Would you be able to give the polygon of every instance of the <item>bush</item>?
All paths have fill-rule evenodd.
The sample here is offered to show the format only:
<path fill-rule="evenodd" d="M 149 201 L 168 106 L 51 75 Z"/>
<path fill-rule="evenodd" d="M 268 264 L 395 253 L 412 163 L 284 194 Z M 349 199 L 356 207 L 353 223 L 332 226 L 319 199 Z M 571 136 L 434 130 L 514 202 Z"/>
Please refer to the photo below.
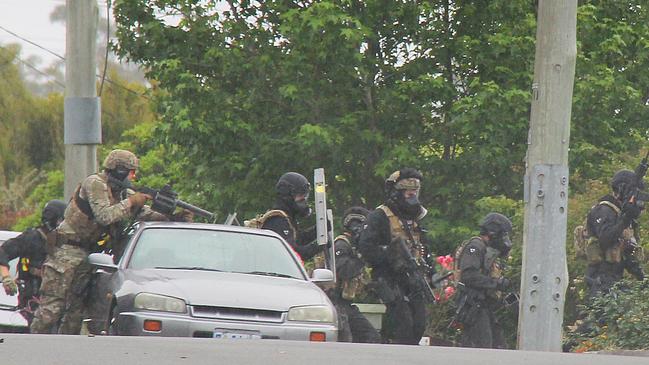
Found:
<path fill-rule="evenodd" d="M 572 351 L 579 352 L 618 349 L 636 350 L 641 349 L 649 349 L 649 302 L 646 298 L 649 287 L 649 280 L 639 281 L 623 280 L 615 285 L 608 294 L 597 297 L 586 307 L 587 314 L 579 329 L 567 334 L 567 338 L 571 343 L 576 344 Z"/>

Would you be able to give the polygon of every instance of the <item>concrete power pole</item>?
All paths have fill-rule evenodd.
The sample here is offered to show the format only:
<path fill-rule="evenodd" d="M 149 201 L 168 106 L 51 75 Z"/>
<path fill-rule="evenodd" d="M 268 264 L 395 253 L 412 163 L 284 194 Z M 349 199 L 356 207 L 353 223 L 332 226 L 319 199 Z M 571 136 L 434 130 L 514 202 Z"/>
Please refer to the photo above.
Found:
<path fill-rule="evenodd" d="M 565 295 L 568 277 L 565 246 L 567 225 L 568 181 L 568 151 L 572 97 L 576 56 L 576 16 L 577 0 L 539 0 L 538 8 L 535 64 L 525 180 L 525 211 L 521 297 L 518 331 L 518 348 L 525 350 L 550 351 L 561 351 L 561 340 Z"/>
<path fill-rule="evenodd" d="M 66 80 L 64 114 L 65 172 L 64 195 L 66 200 L 70 198 L 79 182 L 87 176 L 97 171 L 97 144 L 101 143 L 100 103 L 96 90 L 96 38 L 98 19 L 98 10 L 96 0 L 67 0 L 66 45 Z"/>

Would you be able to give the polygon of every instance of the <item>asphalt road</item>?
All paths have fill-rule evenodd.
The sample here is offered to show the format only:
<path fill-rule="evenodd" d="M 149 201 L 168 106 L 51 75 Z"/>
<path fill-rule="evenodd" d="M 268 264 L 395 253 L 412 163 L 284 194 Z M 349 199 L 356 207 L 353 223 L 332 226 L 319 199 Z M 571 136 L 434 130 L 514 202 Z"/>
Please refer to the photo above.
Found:
<path fill-rule="evenodd" d="M 563 364 L 604 365 L 649 364 L 649 358 L 617 355 L 549 353 L 506 350 L 486 350 L 423 346 L 373 345 L 338 343 L 315 343 L 269 340 L 223 340 L 179 338 L 121 337 L 99 336 L 95 337 L 75 336 L 0 334 L 0 364 L 33 365 L 115 364 L 124 365 L 136 364 L 140 365 L 189 364 L 252 364 L 269 365 L 280 364 L 311 365 L 320 364 L 335 365 L 349 364 L 358 365 L 401 364 L 510 365 L 558 365 Z"/>

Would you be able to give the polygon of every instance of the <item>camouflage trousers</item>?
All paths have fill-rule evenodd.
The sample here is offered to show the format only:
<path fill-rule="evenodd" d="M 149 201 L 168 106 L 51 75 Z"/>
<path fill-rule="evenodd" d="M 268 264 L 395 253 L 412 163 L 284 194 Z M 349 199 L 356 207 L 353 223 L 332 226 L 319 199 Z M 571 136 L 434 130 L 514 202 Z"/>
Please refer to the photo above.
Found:
<path fill-rule="evenodd" d="M 42 270 L 41 301 L 30 328 L 31 333 L 53 333 L 59 323 L 58 334 L 79 334 L 83 317 L 85 295 L 91 274 L 91 267 L 87 261 L 88 251 L 78 247 L 64 244 L 54 250 L 43 265 Z"/>

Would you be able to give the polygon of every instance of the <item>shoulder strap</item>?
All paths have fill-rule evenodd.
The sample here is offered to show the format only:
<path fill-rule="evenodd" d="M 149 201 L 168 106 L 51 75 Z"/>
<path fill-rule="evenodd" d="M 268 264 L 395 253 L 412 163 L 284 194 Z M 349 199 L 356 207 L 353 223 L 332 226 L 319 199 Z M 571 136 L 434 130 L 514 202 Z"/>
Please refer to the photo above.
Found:
<path fill-rule="evenodd" d="M 272 217 L 280 216 L 285 218 L 289 218 L 288 214 L 285 212 L 281 210 L 273 209 L 275 210 L 270 210 L 263 214 L 261 218 L 262 223 L 266 221 L 268 219 Z"/>
<path fill-rule="evenodd" d="M 613 210 L 619 215 L 621 211 L 620 208 L 611 202 L 604 200 L 600 202 L 599 201 L 598 205 L 603 205 L 607 206 Z"/>
<path fill-rule="evenodd" d="M 403 231 L 402 224 L 398 216 L 396 216 L 392 210 L 388 207 L 385 205 L 380 205 L 380 206 L 376 208 L 379 209 L 383 211 L 388 219 L 390 226 L 390 230 L 392 235 L 393 235 L 397 232 L 399 232 Z"/>
<path fill-rule="evenodd" d="M 88 201 L 80 197 L 81 184 L 80 183 L 74 194 L 72 199 L 81 212 L 91 219 L 91 220 L 94 219 L 94 214 L 92 210 Z"/>
<path fill-rule="evenodd" d="M 339 240 L 342 240 L 351 245 L 351 243 L 349 239 L 345 234 L 342 234 L 338 236 L 334 239 L 334 243 L 335 242 Z"/>

